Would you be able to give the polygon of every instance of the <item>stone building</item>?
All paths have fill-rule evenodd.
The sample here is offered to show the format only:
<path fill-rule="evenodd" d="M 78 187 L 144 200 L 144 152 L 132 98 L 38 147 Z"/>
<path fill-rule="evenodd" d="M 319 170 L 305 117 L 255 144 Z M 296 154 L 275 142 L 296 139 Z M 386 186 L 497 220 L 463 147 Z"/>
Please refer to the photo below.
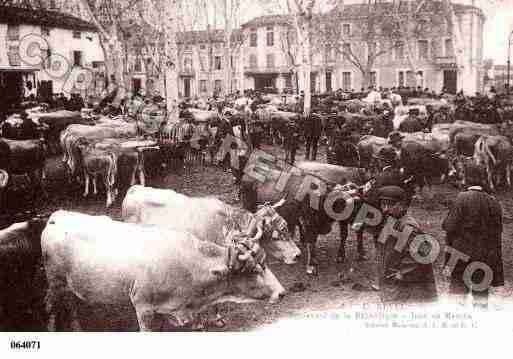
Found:
<path fill-rule="evenodd" d="M 12 6 L 0 6 L 0 38 L 4 39 L 0 47 L 0 91 L 2 95 L 2 105 L 6 106 L 16 101 L 23 95 L 40 93 L 44 97 L 61 92 L 69 94 L 75 91 L 88 92 L 89 88 L 80 84 L 90 84 L 91 74 L 103 64 L 103 56 L 97 32 L 93 25 L 76 17 L 55 11 L 40 9 L 24 8 Z"/>
<path fill-rule="evenodd" d="M 386 48 L 393 49 L 378 57 L 370 73 L 370 84 L 386 88 L 401 86 L 420 86 L 438 91 L 444 88 L 451 92 L 461 89 L 471 94 L 482 89 L 483 37 L 484 15 L 479 8 L 465 5 L 453 4 L 458 26 L 462 35 L 461 44 L 465 69 L 465 77 L 458 70 L 452 37 L 444 21 L 438 26 L 425 29 L 422 36 L 410 42 L 411 56 L 416 68 L 412 68 L 407 58 L 404 44 L 391 44 L 389 39 L 379 35 L 375 44 L 377 51 Z M 275 87 L 279 89 L 293 86 L 290 73 L 292 65 L 287 52 L 295 52 L 294 45 L 282 39 L 291 21 L 288 17 L 275 15 L 256 18 L 241 26 L 245 41 L 243 49 L 245 65 L 245 88 Z M 311 80 L 313 92 L 321 92 L 339 89 L 349 90 L 354 89 L 358 91 L 364 84 L 362 72 L 338 51 L 326 47 L 324 51 L 314 50 L 312 57 L 312 71 Z M 346 42 L 342 46 L 348 46 L 360 59 L 365 59 L 369 51 L 367 44 L 362 40 L 361 25 L 367 6 L 362 4 L 345 5 L 335 25 L 341 27 L 341 34 Z M 441 2 L 434 2 L 435 9 L 430 10 L 440 14 L 443 20 Z M 392 3 L 383 1 L 380 6 L 391 8 L 384 13 L 392 11 Z"/>

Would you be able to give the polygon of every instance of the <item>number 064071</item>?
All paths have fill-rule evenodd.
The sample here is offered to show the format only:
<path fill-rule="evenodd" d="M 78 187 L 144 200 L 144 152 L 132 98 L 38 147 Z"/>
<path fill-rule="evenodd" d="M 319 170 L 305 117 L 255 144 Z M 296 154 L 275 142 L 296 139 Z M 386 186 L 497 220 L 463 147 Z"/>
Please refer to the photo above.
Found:
<path fill-rule="evenodd" d="M 27 350 L 36 349 L 36 350 L 40 349 L 40 341 L 11 341 L 10 343 L 11 349 L 22 349 Z"/>

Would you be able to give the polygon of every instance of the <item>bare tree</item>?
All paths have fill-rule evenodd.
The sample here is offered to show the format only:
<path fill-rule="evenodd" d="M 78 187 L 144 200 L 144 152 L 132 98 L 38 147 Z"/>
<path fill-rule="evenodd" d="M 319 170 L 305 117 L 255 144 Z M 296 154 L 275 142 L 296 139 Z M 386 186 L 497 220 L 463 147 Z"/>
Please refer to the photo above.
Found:
<path fill-rule="evenodd" d="M 178 80 L 178 51 L 177 47 L 178 7 L 178 0 L 142 0 L 141 6 L 139 14 L 144 23 L 154 30 L 156 37 L 160 40 L 157 46 L 164 45 L 156 53 L 165 96 L 167 113 L 169 118 L 178 119 L 178 90 L 177 86 Z"/>

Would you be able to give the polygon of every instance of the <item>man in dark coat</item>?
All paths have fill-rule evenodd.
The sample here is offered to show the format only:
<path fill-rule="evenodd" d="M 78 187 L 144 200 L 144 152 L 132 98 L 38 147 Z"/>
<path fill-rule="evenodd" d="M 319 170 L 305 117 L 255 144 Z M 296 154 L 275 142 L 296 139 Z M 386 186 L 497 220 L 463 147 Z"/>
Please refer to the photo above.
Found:
<path fill-rule="evenodd" d="M 378 265 L 378 274 L 380 286 L 380 299 L 385 304 L 396 304 L 409 303 L 413 304 L 424 303 L 431 303 L 437 301 L 437 293 L 432 264 L 426 264 L 420 263 L 412 256 L 412 243 L 416 237 L 423 235 L 421 228 L 415 219 L 407 214 L 408 209 L 409 195 L 401 188 L 397 186 L 386 186 L 380 188 L 379 193 L 380 208 L 384 216 L 386 223 L 381 231 L 379 239 L 376 243 L 376 253 Z M 432 244 L 424 240 L 413 253 L 422 258 L 426 258 L 432 249 Z M 393 231 L 403 232 L 407 226 L 413 229 L 405 240 L 405 244 L 401 249 L 395 246 L 404 239 L 393 234 Z"/>
<path fill-rule="evenodd" d="M 291 121 L 285 125 L 285 135 L 284 146 L 286 153 L 286 157 L 285 161 L 290 164 L 294 166 L 295 160 L 296 152 L 299 147 L 299 140 L 300 134 L 299 127 L 295 123 Z"/>
<path fill-rule="evenodd" d="M 315 161 L 317 156 L 318 144 L 322 132 L 322 128 L 321 119 L 317 116 L 311 114 L 304 119 L 304 136 L 306 140 L 305 159 Z"/>
<path fill-rule="evenodd" d="M 424 125 L 418 116 L 418 110 L 412 109 L 411 110 L 410 108 L 408 117 L 399 125 L 399 131 L 408 133 L 412 133 L 422 131 L 424 127 Z"/>
<path fill-rule="evenodd" d="M 472 292 L 474 306 L 484 308 L 488 306 L 489 288 L 478 291 L 468 287 L 469 277 L 465 282 L 464 273 L 465 269 L 469 263 L 477 261 L 487 264 L 493 272 L 492 287 L 504 286 L 503 264 L 501 244 L 502 240 L 502 211 L 501 206 L 497 199 L 485 192 L 486 176 L 484 169 L 474 164 L 467 164 L 465 172 L 468 188 L 457 196 L 456 200 L 447 217 L 442 224 L 442 228 L 447 232 L 447 245 L 470 257 L 467 262 L 459 261 L 451 274 L 450 293 L 456 296 L 464 296 L 470 292 Z M 480 283 L 483 279 L 483 271 L 476 271 L 469 282 Z"/>
<path fill-rule="evenodd" d="M 342 129 L 335 134 L 335 136 L 332 147 L 329 148 L 328 153 L 328 163 L 348 167 L 359 167 L 359 155 L 357 147 L 351 142 L 350 137 L 351 133 L 346 129 Z"/>

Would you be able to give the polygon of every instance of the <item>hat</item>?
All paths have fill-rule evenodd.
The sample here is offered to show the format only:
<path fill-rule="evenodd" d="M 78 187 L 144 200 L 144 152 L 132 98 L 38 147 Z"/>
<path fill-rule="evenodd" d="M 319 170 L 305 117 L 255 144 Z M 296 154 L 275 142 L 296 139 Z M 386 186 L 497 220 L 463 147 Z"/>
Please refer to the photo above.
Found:
<path fill-rule="evenodd" d="M 401 187 L 395 186 L 384 186 L 379 189 L 379 199 L 382 200 L 389 200 L 395 202 L 399 202 L 403 201 L 407 199 L 407 193 Z"/>
<path fill-rule="evenodd" d="M 385 146 L 379 150 L 378 154 L 374 156 L 374 158 L 387 162 L 392 162 L 396 161 L 397 157 L 397 153 L 396 153 L 395 149 L 389 146 Z"/>
<path fill-rule="evenodd" d="M 399 132 L 395 131 L 391 133 L 390 134 L 388 140 L 389 143 L 393 143 L 401 141 L 405 137 Z"/>

